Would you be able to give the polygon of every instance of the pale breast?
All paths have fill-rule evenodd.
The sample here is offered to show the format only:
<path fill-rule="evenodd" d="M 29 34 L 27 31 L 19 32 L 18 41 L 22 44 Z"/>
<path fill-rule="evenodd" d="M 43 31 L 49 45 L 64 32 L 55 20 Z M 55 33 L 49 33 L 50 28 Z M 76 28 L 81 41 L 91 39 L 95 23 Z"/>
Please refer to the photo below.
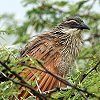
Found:
<path fill-rule="evenodd" d="M 63 44 L 63 48 L 61 50 L 61 61 L 58 67 L 60 73 L 65 73 L 63 74 L 69 73 L 70 70 L 72 66 L 74 61 L 75 61 L 76 57 L 78 56 L 81 49 L 82 44 L 82 40 L 81 36 L 78 36 L 82 34 L 81 33 L 79 33 L 77 37 L 77 34 L 73 34 L 75 35 L 71 34 L 69 38 L 64 42 L 63 42 L 62 46 Z"/>

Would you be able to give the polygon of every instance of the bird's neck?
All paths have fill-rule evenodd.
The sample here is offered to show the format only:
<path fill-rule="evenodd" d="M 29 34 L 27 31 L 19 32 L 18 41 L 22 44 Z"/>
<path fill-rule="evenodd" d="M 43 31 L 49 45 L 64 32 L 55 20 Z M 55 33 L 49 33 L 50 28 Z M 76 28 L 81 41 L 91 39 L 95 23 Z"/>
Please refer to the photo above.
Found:
<path fill-rule="evenodd" d="M 66 73 L 70 72 L 70 69 L 74 61 L 78 55 L 81 49 L 82 41 L 82 39 L 81 30 L 74 29 L 71 29 L 67 30 L 62 30 L 64 31 L 61 31 L 65 33 L 60 36 L 59 34 L 58 41 L 59 42 L 56 42 L 61 49 L 61 61 L 59 67 L 58 65 L 59 72 L 63 73 L 67 74 Z"/>
<path fill-rule="evenodd" d="M 66 50 L 68 51 L 69 48 L 69 53 L 74 57 L 76 57 L 78 54 L 80 50 L 80 47 L 83 41 L 82 37 L 81 30 L 74 29 L 70 29 L 67 31 L 63 30 L 64 33 L 65 31 L 65 34 L 61 36 L 60 44 L 61 42 L 63 49 L 62 47 L 62 51 L 67 51 Z M 65 53 L 66 53 L 66 52 L 65 52 Z"/>
<path fill-rule="evenodd" d="M 82 42 L 82 37 L 81 30 L 76 29 L 74 28 L 75 29 L 65 28 L 60 28 L 58 27 L 56 28 L 52 31 L 52 35 L 56 41 L 56 45 L 57 43 L 59 47 L 59 45 L 65 46 L 69 45 L 69 41 L 70 43 L 71 41 L 70 45 L 71 44 L 73 44 L 72 40 L 73 42 L 75 38 L 76 41 L 77 39 L 76 43 L 77 41 Z M 74 43 L 75 43 L 75 42 L 74 41 Z"/>

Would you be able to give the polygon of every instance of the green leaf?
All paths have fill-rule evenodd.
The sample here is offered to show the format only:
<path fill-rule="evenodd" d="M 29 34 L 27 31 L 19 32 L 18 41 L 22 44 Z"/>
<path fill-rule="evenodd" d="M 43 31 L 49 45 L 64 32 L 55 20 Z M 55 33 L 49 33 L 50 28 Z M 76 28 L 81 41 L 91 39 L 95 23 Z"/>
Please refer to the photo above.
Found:
<path fill-rule="evenodd" d="M 57 1 L 57 2 L 52 3 L 55 4 L 55 5 L 63 7 L 64 6 L 69 2 L 65 1 L 60 1 L 62 2 Z"/>
<path fill-rule="evenodd" d="M 78 5 L 77 9 L 79 9 L 87 2 L 89 1 L 87 0 L 82 0 L 84 1 L 80 1 L 76 4 Z"/>
<path fill-rule="evenodd" d="M 7 34 L 15 33 L 15 31 L 13 30 L 0 30 L 0 33 L 9 33 Z"/>

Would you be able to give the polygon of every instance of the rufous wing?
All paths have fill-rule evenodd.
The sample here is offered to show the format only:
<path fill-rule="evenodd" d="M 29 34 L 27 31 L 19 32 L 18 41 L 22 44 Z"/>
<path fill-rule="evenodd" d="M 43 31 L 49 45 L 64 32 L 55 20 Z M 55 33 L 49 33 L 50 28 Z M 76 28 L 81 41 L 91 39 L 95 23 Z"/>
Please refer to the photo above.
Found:
<path fill-rule="evenodd" d="M 23 57 L 27 55 L 34 58 L 39 60 L 43 62 L 43 67 L 44 67 L 48 70 L 55 74 L 63 76 L 59 73 L 59 72 L 57 68 L 57 67 L 59 64 L 61 59 L 60 52 L 60 47 L 57 47 L 53 41 L 52 40 L 53 37 L 50 37 L 50 33 L 47 33 L 43 34 L 39 36 L 35 39 L 27 46 L 23 52 L 22 51 L 21 57 Z M 20 74 L 20 76 L 24 76 L 27 82 L 30 81 L 35 81 L 37 85 L 33 88 L 39 91 L 40 92 L 44 92 L 60 86 L 60 81 L 55 78 L 49 74 L 43 72 L 35 69 L 34 68 L 30 70 L 30 68 L 25 68 Z M 25 90 L 24 91 L 22 85 L 19 89 L 21 92 L 22 93 L 18 95 L 18 98 L 21 99 L 21 97 L 24 98 L 26 98 L 31 94 Z M 40 76 L 38 80 L 37 77 L 37 76 Z M 31 61 L 30 62 L 31 64 Z"/>

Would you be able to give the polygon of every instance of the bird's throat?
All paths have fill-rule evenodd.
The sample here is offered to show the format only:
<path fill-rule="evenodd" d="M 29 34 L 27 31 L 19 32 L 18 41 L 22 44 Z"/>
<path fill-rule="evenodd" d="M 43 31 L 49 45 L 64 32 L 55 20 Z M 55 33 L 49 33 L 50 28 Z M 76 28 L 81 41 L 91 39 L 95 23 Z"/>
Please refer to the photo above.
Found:
<path fill-rule="evenodd" d="M 66 31 L 65 35 L 62 36 L 62 40 L 60 42 L 62 43 L 61 54 L 62 55 L 60 65 L 59 64 L 58 68 L 61 74 L 62 73 L 66 73 L 64 74 L 69 73 L 70 70 L 77 56 L 78 56 L 81 49 L 82 43 L 82 38 L 81 31 L 79 30 L 68 30 L 70 31 Z"/>

